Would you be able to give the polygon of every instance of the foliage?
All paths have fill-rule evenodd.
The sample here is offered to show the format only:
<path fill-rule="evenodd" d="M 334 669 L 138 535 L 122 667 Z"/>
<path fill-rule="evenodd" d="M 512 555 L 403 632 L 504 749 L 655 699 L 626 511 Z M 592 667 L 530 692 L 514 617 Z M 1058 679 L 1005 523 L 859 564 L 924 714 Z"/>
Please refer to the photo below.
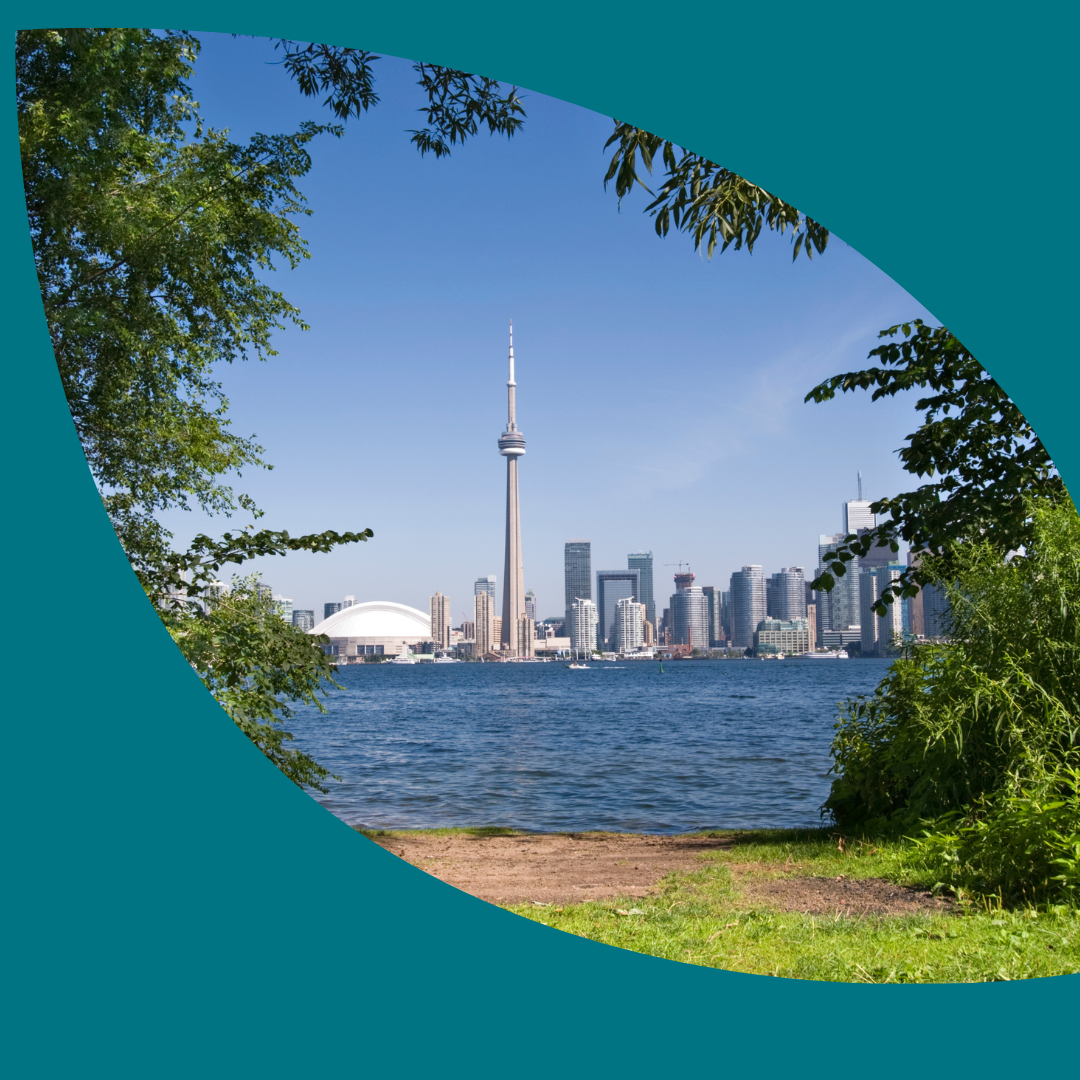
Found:
<path fill-rule="evenodd" d="M 1080 766 L 1080 518 L 1071 504 L 1030 504 L 1031 545 L 1025 555 L 1005 560 L 989 540 L 953 552 L 946 586 L 951 608 L 951 641 L 921 644 L 897 661 L 871 697 L 848 700 L 833 745 L 835 779 L 826 806 L 843 829 L 914 831 L 923 826 L 939 838 L 928 843 L 941 857 L 942 875 L 977 889 L 1003 888 L 1015 895 L 1040 896 L 1076 889 L 1080 832 L 1077 770 Z"/>
<path fill-rule="evenodd" d="M 213 364 L 273 355 L 271 333 L 287 323 L 303 326 L 297 310 L 262 280 L 278 259 L 293 267 L 308 254 L 293 217 L 307 212 L 296 182 L 312 165 L 307 146 L 317 134 L 339 130 L 309 123 L 292 135 L 257 135 L 246 144 L 233 143 L 224 132 L 204 129 L 186 83 L 199 47 L 187 33 L 121 29 L 23 30 L 17 36 L 17 107 L 29 223 L 45 315 L 67 401 L 87 459 L 125 550 L 162 549 L 169 538 L 154 521 L 154 512 L 193 501 L 210 513 L 251 505 L 219 481 L 224 472 L 262 463 L 257 444 L 230 431 L 222 388 L 212 375 Z"/>
<path fill-rule="evenodd" d="M 161 606 L 176 606 L 187 601 L 188 597 L 200 597 L 217 583 L 216 572 L 226 564 L 240 564 L 256 557 L 284 555 L 289 551 L 304 550 L 323 554 L 339 544 L 363 542 L 375 534 L 369 528 L 358 533 L 348 532 L 341 534 L 331 531 L 292 538 L 287 531 L 262 530 L 258 532 L 246 531 L 225 534 L 221 540 L 215 540 L 203 534 L 197 535 L 185 553 L 166 552 L 149 557 L 143 553 L 132 562 L 146 593 Z"/>
<path fill-rule="evenodd" d="M 412 65 L 428 103 L 417 110 L 426 114 L 427 127 L 408 132 L 421 154 L 432 153 L 438 158 L 449 155 L 451 147 L 477 134 L 481 125 L 486 125 L 490 133 L 512 137 L 523 126 L 525 113 L 515 86 L 505 93 L 497 80 L 454 69 L 419 62 Z M 305 96 L 314 97 L 327 92 L 322 104 L 344 121 L 379 103 L 372 64 L 381 58 L 362 49 L 276 39 L 275 48 L 284 51 L 283 65 Z"/>
<path fill-rule="evenodd" d="M 883 616 L 887 603 L 914 594 L 937 573 L 945 572 L 955 545 L 971 541 L 989 545 L 1000 557 L 1031 543 L 1033 522 L 1030 509 L 1032 498 L 1060 502 L 1068 497 L 1047 451 L 1017 407 L 966 348 L 944 327 L 932 327 L 917 319 L 880 332 L 888 341 L 869 352 L 878 365 L 829 378 L 806 395 L 806 401 L 827 402 L 839 392 L 873 389 L 873 401 L 915 388 L 931 391 L 916 401 L 916 410 L 924 415 L 920 428 L 906 437 L 907 445 L 898 452 L 905 469 L 916 476 L 934 478 L 914 490 L 873 502 L 871 511 L 888 519 L 860 536 L 850 536 L 837 548 L 830 566 L 813 582 L 815 588 L 830 590 L 853 557 L 866 555 L 875 544 L 888 545 L 896 552 L 902 539 L 916 551 L 936 552 L 939 559 L 909 568 L 883 592 L 874 609 Z"/>
<path fill-rule="evenodd" d="M 639 185 L 655 198 L 644 210 L 654 217 L 657 236 L 666 236 L 670 228 L 692 234 L 697 250 L 704 245 L 710 258 L 718 242 L 722 253 L 732 244 L 737 251 L 745 246 L 751 253 L 763 227 L 783 234 L 790 228 L 793 240 L 793 261 L 803 250 L 808 258 L 825 250 L 829 236 L 828 230 L 771 193 L 703 157 L 632 125 L 615 120 L 615 129 L 604 148 L 617 144 L 604 180 L 605 188 L 612 179 L 620 201 Z M 645 170 L 651 175 L 655 158 L 659 155 L 666 172 L 657 194 L 641 180 L 637 165 L 639 154 Z"/>
<path fill-rule="evenodd" d="M 333 775 L 308 755 L 284 745 L 294 737 L 280 725 L 294 714 L 287 702 L 301 702 L 325 710 L 319 695 L 328 686 L 339 687 L 332 677 L 336 670 L 320 647 L 329 640 L 324 636 L 314 638 L 283 620 L 265 588 L 260 587 L 255 576 L 242 579 L 234 578 L 231 589 L 204 589 L 198 604 L 177 605 L 162 611 L 162 618 L 173 639 L 224 711 L 265 756 L 296 784 L 326 791 L 321 782 Z"/>

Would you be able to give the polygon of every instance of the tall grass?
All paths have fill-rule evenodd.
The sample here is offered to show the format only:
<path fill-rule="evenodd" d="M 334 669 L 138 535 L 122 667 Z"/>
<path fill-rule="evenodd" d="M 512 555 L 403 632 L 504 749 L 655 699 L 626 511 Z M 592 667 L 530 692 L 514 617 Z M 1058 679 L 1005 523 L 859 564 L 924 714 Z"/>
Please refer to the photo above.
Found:
<path fill-rule="evenodd" d="M 833 746 L 835 779 L 825 807 L 845 830 L 916 835 L 937 864 L 943 882 L 1020 899 L 1076 899 L 1080 886 L 1080 518 L 1071 503 L 1032 506 L 1034 543 L 1024 554 L 1006 560 L 987 545 L 973 545 L 957 553 L 947 590 L 952 608 L 950 642 L 920 644 L 895 663 L 872 697 L 848 700 L 839 720 Z"/>

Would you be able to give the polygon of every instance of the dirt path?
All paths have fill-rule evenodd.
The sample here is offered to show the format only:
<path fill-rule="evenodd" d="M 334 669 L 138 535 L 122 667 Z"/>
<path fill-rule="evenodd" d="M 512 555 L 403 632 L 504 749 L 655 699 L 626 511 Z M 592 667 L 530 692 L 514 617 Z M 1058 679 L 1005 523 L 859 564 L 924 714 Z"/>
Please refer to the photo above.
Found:
<path fill-rule="evenodd" d="M 642 897 L 658 892 L 657 883 L 671 871 L 694 868 L 697 856 L 704 852 L 731 848 L 731 839 L 627 834 L 584 833 L 580 834 L 532 834 L 513 836 L 478 836 L 457 834 L 446 836 L 373 836 L 375 842 L 443 881 L 491 903 L 514 904 L 532 901 L 563 904 L 622 896 Z"/>
<path fill-rule="evenodd" d="M 623 897 L 643 897 L 660 892 L 658 884 L 671 871 L 701 868 L 703 852 L 733 849 L 733 838 L 597 833 L 494 836 L 462 834 L 438 835 L 373 835 L 373 841 L 431 875 L 485 901 L 503 904 L 543 903 L 566 904 Z M 945 899 L 879 879 L 822 878 L 813 876 L 771 877 L 777 867 L 734 863 L 729 865 L 745 900 L 781 911 L 849 917 L 869 915 L 901 915 L 951 909 L 953 905 Z"/>

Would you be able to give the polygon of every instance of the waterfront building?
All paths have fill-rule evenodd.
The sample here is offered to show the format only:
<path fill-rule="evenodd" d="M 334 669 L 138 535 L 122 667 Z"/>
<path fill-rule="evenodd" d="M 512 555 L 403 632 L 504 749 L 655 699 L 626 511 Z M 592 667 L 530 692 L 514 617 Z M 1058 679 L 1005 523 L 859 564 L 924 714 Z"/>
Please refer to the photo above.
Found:
<path fill-rule="evenodd" d="M 579 598 L 592 600 L 591 541 L 586 539 L 566 540 L 564 547 L 565 627 L 572 627 L 572 605 Z"/>
<path fill-rule="evenodd" d="M 532 657 L 535 652 L 536 631 L 534 619 L 523 613 L 518 620 L 515 644 L 515 655 L 522 657 Z"/>
<path fill-rule="evenodd" d="M 616 601 L 616 611 L 614 643 L 615 652 L 626 653 L 639 648 L 644 644 L 645 605 L 630 598 L 624 598 Z"/>
<path fill-rule="evenodd" d="M 459 628 L 462 638 L 472 641 L 475 640 L 475 622 L 467 621 L 467 620 L 462 623 L 460 628 Z"/>
<path fill-rule="evenodd" d="M 706 600 L 708 627 L 708 647 L 713 648 L 721 648 L 727 643 L 722 624 L 722 592 L 713 586 L 701 587 Z"/>
<path fill-rule="evenodd" d="M 753 646 L 754 634 L 759 623 L 767 617 L 766 602 L 766 584 L 761 565 L 751 564 L 732 574 L 730 581 L 731 611 L 731 641 L 736 648 L 749 648 Z"/>
<path fill-rule="evenodd" d="M 670 599 L 671 619 L 672 623 L 671 645 L 684 645 L 691 649 L 700 649 L 707 650 L 709 646 L 709 625 L 707 601 L 702 588 L 688 583 L 682 587 L 678 587 Z M 688 577 L 692 579 L 692 575 L 676 575 L 676 579 Z"/>
<path fill-rule="evenodd" d="M 721 593 L 721 623 L 723 632 L 722 637 L 725 643 L 731 639 L 731 595 L 729 590 Z"/>
<path fill-rule="evenodd" d="M 503 590 L 500 643 L 504 650 L 515 653 L 518 621 L 525 613 L 525 598 L 518 481 L 518 461 L 525 453 L 525 438 L 516 425 L 516 395 L 515 364 L 511 323 L 508 361 L 509 377 L 507 384 L 508 404 L 508 420 L 506 429 L 498 440 L 499 451 L 507 462 L 506 524 Z"/>
<path fill-rule="evenodd" d="M 656 646 L 656 634 L 654 624 L 646 620 L 643 625 L 643 644 L 650 648 Z"/>
<path fill-rule="evenodd" d="M 293 625 L 304 632 L 310 631 L 315 624 L 314 615 L 314 610 L 310 609 L 294 609 L 292 615 L 292 621 Z"/>
<path fill-rule="evenodd" d="M 430 617 L 423 612 L 406 605 L 385 601 L 373 601 L 358 604 L 352 603 L 327 617 L 308 631 L 314 635 L 325 634 L 330 640 L 325 650 L 343 662 L 366 655 L 396 655 L 422 643 L 431 641 Z"/>
<path fill-rule="evenodd" d="M 588 598 L 576 598 L 571 605 L 570 634 L 571 646 L 575 653 L 591 654 L 597 648 L 597 629 L 599 617 L 596 605 Z"/>
<path fill-rule="evenodd" d="M 943 587 L 935 583 L 923 585 L 918 596 L 922 599 L 923 635 L 928 638 L 946 638 L 951 632 L 950 616 L 950 607 L 947 595 Z"/>
<path fill-rule="evenodd" d="M 836 650 L 844 648 L 853 643 L 861 643 L 861 627 L 856 626 L 843 630 L 825 630 L 821 636 L 821 645 L 828 650 Z"/>
<path fill-rule="evenodd" d="M 449 598 L 437 591 L 430 599 L 431 636 L 436 650 L 445 651 L 451 648 L 451 615 Z"/>
<path fill-rule="evenodd" d="M 293 619 L 293 600 L 279 594 L 273 597 L 276 607 L 277 613 L 286 623 L 292 623 Z"/>
<path fill-rule="evenodd" d="M 495 575 L 488 575 L 478 578 L 474 583 L 474 596 L 481 593 L 485 593 L 490 596 L 493 602 L 496 600 L 496 584 L 497 580 Z"/>
<path fill-rule="evenodd" d="M 864 569 L 859 574 L 861 614 L 860 625 L 861 652 L 863 656 L 887 656 L 896 654 L 903 637 L 903 606 L 898 600 L 888 605 L 884 616 L 878 616 L 872 610 L 872 605 L 879 599 L 888 583 L 897 579 L 905 568 L 902 564 L 895 563 Z"/>
<path fill-rule="evenodd" d="M 754 648 L 757 655 L 800 655 L 810 650 L 812 642 L 808 620 L 804 618 L 785 620 L 767 618 L 759 623 L 754 635 Z"/>
<path fill-rule="evenodd" d="M 525 594 L 524 609 L 524 613 L 535 622 L 537 618 L 536 596 L 532 590 L 528 590 Z"/>
<path fill-rule="evenodd" d="M 492 638 L 493 646 L 492 644 L 493 651 L 502 651 L 504 647 L 502 634 L 503 620 L 501 616 L 493 616 Z"/>
<path fill-rule="evenodd" d="M 495 637 L 494 614 L 494 597 L 486 591 L 475 593 L 474 600 L 474 654 L 482 656 L 496 647 L 498 643 Z"/>
<path fill-rule="evenodd" d="M 803 567 L 786 567 L 771 576 L 767 585 L 767 611 L 768 617 L 785 621 L 806 617 L 806 581 Z"/>
<path fill-rule="evenodd" d="M 812 646 L 816 644 L 818 640 L 817 623 L 817 608 L 815 603 L 807 603 L 807 618 L 809 630 L 809 637 Z"/>
<path fill-rule="evenodd" d="M 628 569 L 637 570 L 639 575 L 639 593 L 636 600 L 645 605 L 647 622 L 655 622 L 655 608 L 653 570 L 653 552 L 632 552 L 627 557 Z"/>
<path fill-rule="evenodd" d="M 596 576 L 597 580 L 596 603 L 599 619 L 599 626 L 597 634 L 597 644 L 603 649 L 613 649 L 615 645 L 617 604 L 620 599 L 636 599 L 640 585 L 638 570 L 621 570 L 598 571 Z"/>
<path fill-rule="evenodd" d="M 355 604 L 355 597 L 350 595 L 345 597 L 343 602 L 332 602 L 324 604 L 324 620 L 336 613 Z"/>

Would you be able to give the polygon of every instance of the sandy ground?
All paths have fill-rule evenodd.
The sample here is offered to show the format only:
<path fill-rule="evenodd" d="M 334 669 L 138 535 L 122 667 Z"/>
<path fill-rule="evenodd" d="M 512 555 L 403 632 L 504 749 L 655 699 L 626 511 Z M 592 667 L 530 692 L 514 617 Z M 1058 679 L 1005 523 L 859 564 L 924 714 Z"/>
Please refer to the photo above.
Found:
<path fill-rule="evenodd" d="M 629 834 L 584 833 L 580 834 L 536 834 L 513 836 L 432 835 L 372 837 L 383 847 L 443 881 L 484 900 L 498 904 L 547 903 L 563 904 L 620 897 L 642 897 L 659 892 L 659 883 L 669 872 L 700 867 L 703 852 L 733 849 L 733 839 Z M 760 865 L 734 863 L 730 867 L 746 899 L 778 910 L 835 916 L 895 915 L 948 910 L 949 901 L 877 879 L 798 877 L 776 879 L 760 878 Z"/>
<path fill-rule="evenodd" d="M 581 834 L 534 834 L 514 836 L 475 836 L 456 834 L 446 836 L 372 837 L 380 845 L 441 880 L 486 901 L 503 904 L 535 902 L 563 904 L 621 896 L 642 897 L 659 891 L 656 884 L 671 871 L 691 869 L 702 852 L 730 848 L 731 840 L 705 838 L 585 833 Z"/>

